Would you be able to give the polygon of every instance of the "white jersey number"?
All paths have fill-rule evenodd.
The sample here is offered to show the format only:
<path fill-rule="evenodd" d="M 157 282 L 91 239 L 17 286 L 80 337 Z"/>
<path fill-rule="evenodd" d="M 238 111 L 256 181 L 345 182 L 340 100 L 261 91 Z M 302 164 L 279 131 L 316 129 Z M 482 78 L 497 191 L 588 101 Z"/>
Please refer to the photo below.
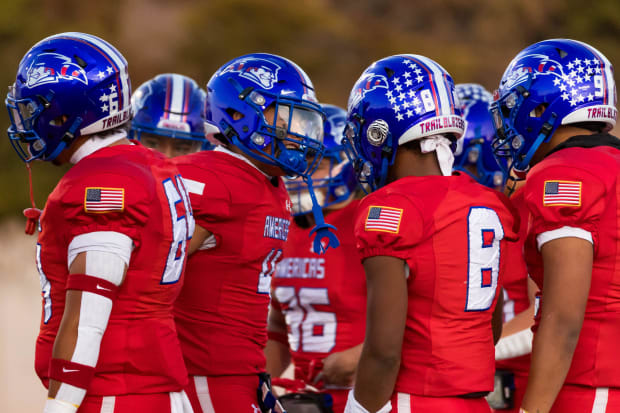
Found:
<path fill-rule="evenodd" d="M 497 213 L 492 209 L 484 207 L 471 207 L 468 216 L 468 264 L 467 295 L 465 311 L 484 311 L 490 308 L 495 298 L 498 282 L 500 259 L 500 242 L 504 237 L 504 230 Z"/>
<path fill-rule="evenodd" d="M 317 288 L 301 287 L 298 291 L 293 287 L 276 287 L 275 292 L 276 299 L 282 304 L 286 304 L 288 308 L 283 311 L 289 331 L 289 344 L 292 351 L 328 353 L 333 349 L 336 343 L 336 332 L 337 322 L 335 314 L 331 312 L 318 311 L 312 306 L 317 305 L 329 305 L 328 288 Z"/>
<path fill-rule="evenodd" d="M 187 241 L 192 237 L 195 226 L 195 222 L 193 217 L 188 195 L 180 175 L 177 175 L 173 180 L 169 178 L 163 181 L 164 190 L 168 201 L 170 212 L 173 237 L 169 250 L 168 256 L 161 280 L 161 284 L 170 284 L 178 282 L 182 273 L 187 251 Z M 177 211 L 177 205 L 181 204 L 183 210 Z"/>
<path fill-rule="evenodd" d="M 48 323 L 51 317 L 52 313 L 51 290 L 51 285 L 44 272 L 42 267 L 41 260 L 41 244 L 37 243 L 36 248 L 36 262 L 39 275 L 43 301 L 44 302 L 43 309 L 44 309 L 43 320 L 44 324 Z"/>
<path fill-rule="evenodd" d="M 273 273 L 276 271 L 278 261 L 282 254 L 282 250 L 273 248 L 270 252 L 265 258 L 262 263 L 262 268 L 258 281 L 257 293 L 262 294 L 270 294 L 271 286 L 271 281 Z"/>

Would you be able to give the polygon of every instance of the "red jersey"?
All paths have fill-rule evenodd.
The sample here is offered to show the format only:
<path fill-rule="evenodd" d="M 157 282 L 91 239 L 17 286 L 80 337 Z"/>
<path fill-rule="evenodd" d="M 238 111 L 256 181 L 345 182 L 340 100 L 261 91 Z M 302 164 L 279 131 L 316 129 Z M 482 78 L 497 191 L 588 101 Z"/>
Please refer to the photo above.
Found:
<path fill-rule="evenodd" d="M 356 249 L 353 224 L 358 201 L 353 201 L 342 209 L 329 212 L 325 217 L 326 222 L 336 227 L 340 244 L 338 248 L 329 250 L 325 255 L 319 255 L 313 252 L 310 230 L 293 225 L 289 234 L 289 240 L 284 248 L 283 259 L 278 266 L 273 281 L 274 298 L 272 303 L 276 308 L 280 308 L 286 319 L 289 343 L 293 362 L 296 368 L 297 378 L 306 380 L 309 375 L 308 366 L 311 360 L 321 360 L 331 353 L 342 351 L 362 343 L 364 339 L 366 318 L 366 289 L 365 274 Z M 320 362 L 315 372 L 320 371 Z"/>
<path fill-rule="evenodd" d="M 506 270 L 502 278 L 502 286 L 504 295 L 503 318 L 504 323 L 508 322 L 516 315 L 526 310 L 530 305 L 528 290 L 528 275 L 527 268 L 523 254 L 523 247 L 527 233 L 529 215 L 525 203 L 523 186 L 511 196 L 510 200 L 519 214 L 520 219 L 519 234 L 519 240 L 515 243 L 511 243 L 509 248 L 513 251 L 505 254 L 506 260 Z M 504 360 L 500 360 L 496 362 L 496 368 L 515 372 L 525 373 L 529 372 L 531 354 L 521 356 Z"/>
<path fill-rule="evenodd" d="M 65 174 L 49 197 L 41 218 L 41 228 L 37 248 L 37 259 L 43 290 L 43 312 L 39 335 L 37 340 L 35 365 L 37 373 L 46 386 L 49 380 L 48 371 L 53 345 L 64 310 L 68 264 L 67 250 L 74 236 L 99 231 L 112 231 L 124 234 L 132 239 L 134 246 L 125 278 L 114 301 L 106 330 L 101 341 L 100 352 L 93 379 L 88 390 L 89 395 L 116 395 L 180 391 L 187 382 L 187 374 L 184 364 L 172 314 L 172 306 L 181 288 L 183 266 L 185 262 L 185 243 L 193 231 L 193 220 L 178 170 L 160 155 L 141 146 L 119 145 L 100 149 L 81 160 Z"/>
<path fill-rule="evenodd" d="M 290 222 L 290 201 L 282 179 L 268 177 L 250 163 L 228 153 L 217 151 L 206 151 L 174 158 L 187 185 L 196 223 L 211 232 L 215 238 L 215 247 L 196 251 L 188 260 L 185 285 L 175 306 L 175 317 L 186 364 L 190 375 L 245 375 L 265 371 L 265 358 L 263 352 L 267 339 L 266 332 L 271 280 L 288 234 Z"/>
<path fill-rule="evenodd" d="M 541 306 L 544 305 L 543 270 L 542 257 L 538 249 L 537 241 L 554 239 L 564 236 L 590 237 L 594 247 L 594 255 L 590 287 L 584 320 L 579 339 L 565 383 L 594 387 L 620 387 L 620 369 L 617 362 L 617 344 L 620 340 L 620 186 L 617 179 L 620 175 L 620 150 L 610 146 L 598 146 L 593 148 L 569 147 L 553 153 L 534 167 L 528 175 L 525 191 L 525 199 L 531 214 L 531 221 L 525 248 L 526 258 L 531 276 L 542 291 Z M 592 135 L 587 140 L 594 140 L 598 136 Z"/>
<path fill-rule="evenodd" d="M 494 347 L 491 320 L 496 301 L 500 275 L 504 272 L 505 263 L 504 254 L 508 240 L 515 240 L 517 236 L 513 228 L 516 220 L 504 195 L 478 184 L 467 175 L 408 177 L 400 179 L 367 196 L 359 206 L 355 227 L 358 248 L 364 258 L 381 255 L 399 258 L 406 262 L 410 272 L 407 279 L 409 302 L 402 351 L 401 365 L 394 392 L 430 396 L 453 396 L 493 390 L 494 372 Z"/>

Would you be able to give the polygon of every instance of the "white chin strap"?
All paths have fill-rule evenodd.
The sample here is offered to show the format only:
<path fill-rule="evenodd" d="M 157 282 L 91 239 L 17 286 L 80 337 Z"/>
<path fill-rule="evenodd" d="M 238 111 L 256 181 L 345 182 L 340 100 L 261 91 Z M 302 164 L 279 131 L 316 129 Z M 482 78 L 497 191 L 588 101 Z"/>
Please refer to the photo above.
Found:
<path fill-rule="evenodd" d="M 451 149 L 451 141 L 442 135 L 434 135 L 420 139 L 420 144 L 421 152 L 424 153 L 436 152 L 438 161 L 441 171 L 444 176 L 450 176 L 452 173 L 452 169 L 454 161 L 454 155 Z"/>

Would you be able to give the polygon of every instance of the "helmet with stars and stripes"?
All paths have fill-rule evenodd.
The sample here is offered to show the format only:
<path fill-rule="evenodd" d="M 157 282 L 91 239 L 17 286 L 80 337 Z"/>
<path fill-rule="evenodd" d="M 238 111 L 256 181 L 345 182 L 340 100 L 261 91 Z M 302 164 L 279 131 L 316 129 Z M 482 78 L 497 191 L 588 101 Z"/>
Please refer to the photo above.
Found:
<path fill-rule="evenodd" d="M 130 129 L 130 136 L 141 141 L 142 134 L 146 134 L 169 138 L 179 139 L 198 144 L 198 148 L 206 149 L 210 146 L 205 137 L 204 128 L 204 109 L 206 93 L 192 78 L 178 74 L 160 74 L 144 83 L 136 89 L 131 99 L 133 110 L 133 117 Z"/>
<path fill-rule="evenodd" d="M 465 124 L 455 93 L 455 86 L 451 77 L 445 69 L 431 59 L 420 55 L 404 54 L 391 56 L 375 62 L 363 72 L 351 91 L 348 104 L 348 120 L 345 132 L 345 145 L 348 155 L 352 159 L 358 180 L 363 185 L 368 184 L 373 191 L 386 183 L 388 166 L 393 164 L 398 146 L 416 140 L 437 135 L 446 136 L 454 142 L 464 134 Z"/>
<path fill-rule="evenodd" d="M 517 55 L 508 66 L 502 78 L 491 108 L 497 137 L 493 144 L 496 156 L 512 158 L 512 166 L 517 170 L 526 171 L 532 157 L 542 143 L 549 140 L 558 127 L 565 125 L 600 123 L 602 131 L 612 129 L 616 122 L 617 114 L 616 105 L 617 99 L 612 65 L 606 57 L 592 46 L 578 41 L 567 39 L 553 39 L 539 42 L 526 48 Z"/>
<path fill-rule="evenodd" d="M 15 82 L 10 88 L 5 102 L 8 109 L 11 124 L 8 130 L 10 140 L 21 159 L 27 162 L 37 159 L 52 161 L 79 137 L 119 127 L 131 119 L 131 88 L 126 60 L 116 48 L 98 37 L 83 33 L 71 32 L 54 35 L 42 40 L 31 48 L 20 62 Z"/>

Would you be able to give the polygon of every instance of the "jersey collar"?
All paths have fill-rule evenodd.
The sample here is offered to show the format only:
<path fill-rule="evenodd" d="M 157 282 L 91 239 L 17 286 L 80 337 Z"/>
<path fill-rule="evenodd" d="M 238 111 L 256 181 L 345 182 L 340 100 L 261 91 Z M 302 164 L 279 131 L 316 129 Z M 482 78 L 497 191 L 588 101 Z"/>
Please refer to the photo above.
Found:
<path fill-rule="evenodd" d="M 75 164 L 84 158 L 100 149 L 108 146 L 128 136 L 125 130 L 117 130 L 103 135 L 93 135 L 82 144 L 73 154 L 70 159 L 70 163 Z"/>
<path fill-rule="evenodd" d="M 263 175 L 270 180 L 274 177 L 271 176 L 266 174 L 250 161 L 244 156 L 237 153 L 231 151 L 227 148 L 223 146 L 219 145 L 213 150 L 217 152 L 222 152 L 241 160 L 251 166 L 258 171 Z"/>

